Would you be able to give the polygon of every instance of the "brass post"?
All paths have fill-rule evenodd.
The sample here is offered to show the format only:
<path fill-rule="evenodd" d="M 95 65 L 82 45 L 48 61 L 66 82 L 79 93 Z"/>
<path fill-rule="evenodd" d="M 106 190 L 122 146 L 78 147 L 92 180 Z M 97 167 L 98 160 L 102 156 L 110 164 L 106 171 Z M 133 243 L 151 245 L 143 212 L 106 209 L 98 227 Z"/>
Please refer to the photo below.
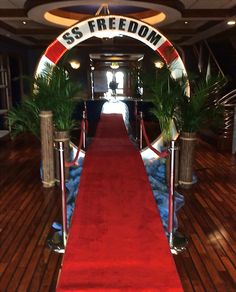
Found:
<path fill-rule="evenodd" d="M 63 242 L 64 248 L 66 247 L 67 237 L 67 209 L 66 198 L 65 179 L 65 165 L 64 148 L 64 144 L 61 140 L 59 143 L 59 154 L 60 172 L 60 181 L 62 200 L 62 212 L 63 238 Z"/>
<path fill-rule="evenodd" d="M 140 127 L 139 131 L 140 129 L 139 138 L 139 146 L 140 150 L 142 150 L 143 144 L 143 135 L 142 126 L 143 114 L 140 110 Z"/>

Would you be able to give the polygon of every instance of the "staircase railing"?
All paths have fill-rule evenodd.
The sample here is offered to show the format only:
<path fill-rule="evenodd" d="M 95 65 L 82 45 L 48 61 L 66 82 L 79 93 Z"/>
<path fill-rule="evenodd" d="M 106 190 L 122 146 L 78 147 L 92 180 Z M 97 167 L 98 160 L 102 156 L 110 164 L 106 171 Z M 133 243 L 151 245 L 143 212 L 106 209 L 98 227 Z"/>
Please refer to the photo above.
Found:
<path fill-rule="evenodd" d="M 226 138 L 232 138 L 234 119 L 234 109 L 236 105 L 236 89 L 235 89 L 218 99 L 218 103 L 220 103 L 224 108 L 224 125 L 222 131 L 223 137 Z"/>
<path fill-rule="evenodd" d="M 225 73 L 223 71 L 215 55 L 206 40 L 198 45 L 200 47 L 194 46 L 194 50 L 198 58 L 198 68 L 200 73 L 206 73 L 206 78 L 208 77 L 207 74 L 213 73 L 208 71 L 214 71 L 214 75 L 220 75 L 225 77 Z M 223 126 L 220 130 L 220 136 L 225 140 L 231 140 L 233 135 L 234 114 L 234 110 L 236 105 L 236 89 L 233 90 L 226 94 L 220 97 L 216 98 L 215 102 L 222 105 L 224 108 L 224 121 Z M 219 96 L 220 92 L 216 93 Z M 202 69 L 205 68 L 205 70 Z M 205 64 L 204 62 L 205 59 Z"/>

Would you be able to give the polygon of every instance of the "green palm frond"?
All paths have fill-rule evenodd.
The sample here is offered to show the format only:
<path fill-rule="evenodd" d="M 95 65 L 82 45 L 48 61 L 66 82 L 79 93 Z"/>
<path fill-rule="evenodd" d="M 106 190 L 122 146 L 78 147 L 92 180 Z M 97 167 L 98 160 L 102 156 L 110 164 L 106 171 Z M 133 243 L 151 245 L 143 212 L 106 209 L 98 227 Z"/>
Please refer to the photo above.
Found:
<path fill-rule="evenodd" d="M 52 111 L 53 115 L 53 120 L 55 129 L 60 130 L 69 130 L 73 128 L 75 124 L 73 117 L 75 107 L 75 103 L 73 97 L 81 91 L 81 87 L 78 83 L 74 83 L 70 78 L 67 71 L 63 68 L 46 64 L 46 65 L 41 74 L 33 78 L 28 78 L 29 81 L 31 79 L 32 91 L 30 96 L 25 97 L 21 104 L 13 108 L 9 111 L 8 118 L 10 126 L 11 126 L 13 135 L 16 135 L 22 132 L 30 132 L 39 137 L 40 129 L 40 124 L 39 115 L 40 111 Z"/>
<path fill-rule="evenodd" d="M 179 110 L 178 105 L 179 101 L 184 93 L 185 89 L 180 80 L 175 80 L 171 75 L 170 69 L 166 68 L 161 69 L 159 73 L 154 78 L 150 76 L 144 79 L 144 85 L 149 99 L 151 99 L 153 106 L 151 113 L 158 119 L 163 135 L 164 140 L 167 142 L 171 140 L 172 136 L 172 121 L 179 121 Z"/>
<path fill-rule="evenodd" d="M 218 102 L 217 95 L 219 91 L 226 83 L 226 79 L 221 77 L 215 76 L 206 81 L 205 79 L 200 79 L 195 76 L 190 77 L 189 80 L 184 76 L 178 79 L 174 79 L 171 75 L 171 73 L 167 67 L 159 71 L 155 78 L 148 76 L 144 79 L 144 84 L 147 97 L 152 100 L 153 106 L 151 111 L 155 117 L 159 120 L 160 126 L 166 141 L 170 139 L 171 131 L 170 127 L 171 123 L 170 121 L 174 120 L 178 130 L 188 132 L 195 132 L 205 126 L 218 127 L 222 124 L 223 118 L 223 108 Z M 186 93 L 187 83 L 190 84 L 191 93 L 189 97 Z"/>
<path fill-rule="evenodd" d="M 8 113 L 8 121 L 10 126 L 12 130 L 12 135 L 15 136 L 23 132 L 30 132 L 36 136 L 39 137 L 40 131 L 39 110 L 37 106 L 33 100 L 31 99 L 26 99 L 22 104 L 15 107 L 11 109 Z"/>
<path fill-rule="evenodd" d="M 184 94 L 182 98 L 179 103 L 179 107 L 181 114 L 180 123 L 180 127 L 182 131 L 189 132 L 195 132 L 207 125 L 208 127 L 211 125 L 217 127 L 221 125 L 223 118 L 223 109 L 221 105 L 217 103 L 216 93 L 224 86 L 226 82 L 224 78 L 217 77 L 213 77 L 207 81 L 203 80 L 195 80 L 191 87 L 191 96 L 189 97 Z"/>

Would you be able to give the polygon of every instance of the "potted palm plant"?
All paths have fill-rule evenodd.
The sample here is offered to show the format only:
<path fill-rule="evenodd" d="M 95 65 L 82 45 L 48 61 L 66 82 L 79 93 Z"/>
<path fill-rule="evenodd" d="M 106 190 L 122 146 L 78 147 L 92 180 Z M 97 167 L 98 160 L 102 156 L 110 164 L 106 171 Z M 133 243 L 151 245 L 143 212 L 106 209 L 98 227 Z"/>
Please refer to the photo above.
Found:
<path fill-rule="evenodd" d="M 179 170 L 179 183 L 182 187 L 189 188 L 193 183 L 193 162 L 196 137 L 196 133 L 205 126 L 209 127 L 214 126 L 214 128 L 220 127 L 223 121 L 223 109 L 217 100 L 217 93 L 226 84 L 226 79 L 221 77 L 212 77 L 208 80 L 194 77 L 190 77 L 190 82 L 185 75 L 178 79 L 174 79 L 166 66 L 156 74 L 156 78 L 151 81 L 150 77 L 148 82 L 144 81 L 145 89 L 152 101 L 153 105 L 152 113 L 159 121 L 162 132 L 164 143 L 164 145 L 168 145 L 172 137 L 173 120 L 180 134 L 180 155 L 179 168 L 178 170 L 178 161 L 176 161 L 176 173 L 178 173 Z M 186 92 L 187 84 L 190 84 L 190 97 Z M 176 174 L 175 179 L 178 178 Z"/>
<path fill-rule="evenodd" d="M 144 81 L 145 91 L 148 91 L 148 95 L 152 102 L 153 106 L 151 110 L 152 114 L 158 119 L 160 126 L 162 132 L 164 145 L 168 145 L 172 138 L 173 121 L 179 121 L 179 113 L 178 106 L 179 100 L 182 95 L 184 91 L 183 87 L 171 76 L 171 71 L 166 67 L 164 67 L 158 71 L 154 79 L 150 78 L 151 81 Z"/>
<path fill-rule="evenodd" d="M 222 86 L 224 86 L 226 79 L 218 77 L 213 77 L 207 80 L 203 79 L 196 79 L 190 83 L 191 92 L 190 96 L 184 93 L 178 101 L 178 106 L 179 114 L 178 125 L 180 132 L 180 159 L 179 184 L 184 188 L 190 188 L 193 183 L 193 168 L 194 152 L 197 132 L 204 127 L 220 127 L 223 121 L 223 109 L 217 100 L 217 93 Z M 183 85 L 184 85 L 183 79 L 181 80 Z"/>
<path fill-rule="evenodd" d="M 42 73 L 34 78 L 27 78 L 31 83 L 32 90 L 30 94 L 25 97 L 21 104 L 18 105 L 10 110 L 8 116 L 8 120 L 12 130 L 12 135 L 16 135 L 23 132 L 32 132 L 35 136 L 40 137 L 40 132 L 39 111 L 52 111 L 53 115 L 54 130 L 65 131 L 70 131 L 75 125 L 75 121 L 73 118 L 73 113 L 76 105 L 73 97 L 80 91 L 81 87 L 78 83 L 73 82 L 67 72 L 63 67 L 54 67 L 47 63 Z"/>
<path fill-rule="evenodd" d="M 165 66 L 156 72 L 155 78 L 144 79 L 145 95 L 147 95 L 152 102 L 151 112 L 159 122 L 162 134 L 163 142 L 163 147 L 168 148 L 171 140 L 173 139 L 173 127 L 175 127 L 175 123 L 179 120 L 179 115 L 180 115 L 178 106 L 179 100 L 182 96 L 185 90 L 181 84 L 171 76 L 170 70 Z M 175 184 L 178 184 L 178 153 L 176 153 L 175 182 Z M 166 166 L 166 177 L 167 183 L 169 176 L 169 160 L 167 157 Z"/>
<path fill-rule="evenodd" d="M 42 73 L 34 78 L 27 78 L 31 81 L 32 89 L 31 94 L 25 97 L 21 104 L 11 109 L 8 114 L 8 118 L 9 124 L 12 130 L 12 135 L 16 135 L 23 132 L 30 132 L 40 139 L 40 112 L 52 112 L 53 116 L 54 137 L 56 141 L 60 140 L 64 141 L 66 151 L 65 152 L 67 157 L 69 154 L 69 133 L 75 125 L 75 121 L 73 115 L 76 104 L 73 97 L 80 91 L 81 87 L 78 83 L 74 83 L 70 78 L 67 71 L 62 67 L 54 67 L 47 63 Z M 55 169 L 58 169 L 57 165 Z"/>

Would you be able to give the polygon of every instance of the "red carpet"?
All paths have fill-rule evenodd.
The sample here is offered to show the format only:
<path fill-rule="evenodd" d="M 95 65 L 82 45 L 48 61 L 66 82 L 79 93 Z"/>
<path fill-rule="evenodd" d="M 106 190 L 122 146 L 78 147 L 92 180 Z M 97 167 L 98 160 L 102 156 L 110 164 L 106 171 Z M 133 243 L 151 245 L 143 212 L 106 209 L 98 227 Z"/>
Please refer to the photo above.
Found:
<path fill-rule="evenodd" d="M 78 194 L 67 246 L 57 291 L 137 291 L 183 291 L 161 222 L 139 151 L 134 148 L 128 137 L 121 115 L 102 115 L 94 140 L 86 154 Z"/>

